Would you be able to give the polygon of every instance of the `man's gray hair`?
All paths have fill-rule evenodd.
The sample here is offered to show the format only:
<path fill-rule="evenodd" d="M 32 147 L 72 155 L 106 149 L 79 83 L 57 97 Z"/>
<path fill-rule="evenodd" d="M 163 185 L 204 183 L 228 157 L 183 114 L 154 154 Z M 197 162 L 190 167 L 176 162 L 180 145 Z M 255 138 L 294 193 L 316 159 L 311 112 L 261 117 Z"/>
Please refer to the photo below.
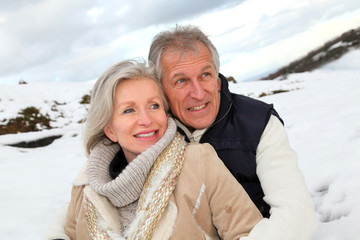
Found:
<path fill-rule="evenodd" d="M 212 60 L 217 74 L 219 73 L 220 61 L 218 52 L 216 48 L 210 40 L 198 27 L 190 25 L 182 26 L 176 25 L 173 29 L 161 32 L 156 35 L 153 40 L 151 45 L 148 57 L 149 61 L 155 65 L 155 72 L 157 79 L 161 82 L 162 75 L 161 58 L 165 51 L 170 48 L 173 48 L 177 50 L 181 53 L 185 53 L 188 49 L 197 53 L 199 50 L 195 44 L 199 42 L 203 44 L 207 47 L 210 52 L 212 56 Z"/>
<path fill-rule="evenodd" d="M 162 90 L 161 86 L 154 74 L 154 68 L 151 63 L 149 67 L 143 59 L 142 61 L 138 60 L 128 60 L 122 61 L 108 68 L 100 77 L 95 84 L 91 92 L 91 104 L 85 119 L 84 136 L 84 143 L 87 155 L 89 155 L 92 148 L 102 139 L 106 136 L 103 129 L 111 120 L 112 116 L 116 89 L 119 83 L 125 80 L 146 78 L 154 80 L 159 88 L 164 105 L 165 111 L 168 111 L 168 104 L 165 95 Z"/>

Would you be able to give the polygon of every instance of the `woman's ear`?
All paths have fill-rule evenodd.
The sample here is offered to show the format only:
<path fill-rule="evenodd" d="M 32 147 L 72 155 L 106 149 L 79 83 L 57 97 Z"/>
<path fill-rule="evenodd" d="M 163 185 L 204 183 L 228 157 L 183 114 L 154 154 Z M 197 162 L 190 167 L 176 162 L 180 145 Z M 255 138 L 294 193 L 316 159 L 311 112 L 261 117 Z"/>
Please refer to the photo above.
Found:
<path fill-rule="evenodd" d="M 103 130 L 105 134 L 111 141 L 116 142 L 117 142 L 117 139 L 115 134 L 111 127 L 112 126 L 106 125 L 103 129 Z"/>

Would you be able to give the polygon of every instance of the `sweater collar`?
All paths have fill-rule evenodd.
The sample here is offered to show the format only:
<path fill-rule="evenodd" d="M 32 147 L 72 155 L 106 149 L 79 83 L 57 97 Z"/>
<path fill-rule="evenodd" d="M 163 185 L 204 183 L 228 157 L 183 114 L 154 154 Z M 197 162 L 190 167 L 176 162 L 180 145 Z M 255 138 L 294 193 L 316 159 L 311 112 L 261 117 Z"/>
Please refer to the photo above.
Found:
<path fill-rule="evenodd" d="M 223 76 L 220 72 L 219 74 L 219 78 L 221 85 L 221 89 L 220 94 L 221 98 L 220 104 L 219 111 L 216 118 L 211 126 L 216 124 L 218 122 L 228 113 L 230 108 L 231 108 L 232 103 L 231 98 L 231 91 L 230 93 L 228 82 L 225 76 Z"/>

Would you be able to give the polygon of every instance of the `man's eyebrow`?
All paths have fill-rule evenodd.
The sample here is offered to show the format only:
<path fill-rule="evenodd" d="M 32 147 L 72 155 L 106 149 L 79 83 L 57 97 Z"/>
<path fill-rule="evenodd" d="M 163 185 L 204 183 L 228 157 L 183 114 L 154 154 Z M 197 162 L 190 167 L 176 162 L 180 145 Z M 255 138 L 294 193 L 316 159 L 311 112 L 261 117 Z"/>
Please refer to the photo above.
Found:
<path fill-rule="evenodd" d="M 179 77 L 185 76 L 186 75 L 182 72 L 178 72 L 180 73 L 176 73 L 170 78 L 173 79 Z M 213 67 L 213 66 L 209 64 L 209 65 L 204 66 L 201 70 L 201 72 L 206 70 L 208 69 L 212 69 Z"/>
<path fill-rule="evenodd" d="M 202 71 L 209 69 L 210 69 L 214 68 L 210 65 L 208 65 L 204 66 L 201 70 Z"/>
<path fill-rule="evenodd" d="M 171 78 L 172 81 L 174 78 L 182 77 L 186 75 L 182 72 L 181 72 L 174 74 Z"/>

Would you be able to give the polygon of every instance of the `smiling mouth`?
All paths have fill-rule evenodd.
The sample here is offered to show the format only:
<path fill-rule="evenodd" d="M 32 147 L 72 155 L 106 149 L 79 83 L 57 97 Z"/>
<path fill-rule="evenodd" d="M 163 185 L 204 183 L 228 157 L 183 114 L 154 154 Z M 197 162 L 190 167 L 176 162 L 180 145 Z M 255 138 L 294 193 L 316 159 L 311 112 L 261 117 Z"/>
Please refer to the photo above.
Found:
<path fill-rule="evenodd" d="M 189 108 L 188 110 L 193 111 L 197 111 L 202 109 L 206 107 L 207 103 L 204 104 L 199 106 Z"/>
<path fill-rule="evenodd" d="M 155 132 L 151 132 L 146 134 L 142 134 L 134 135 L 136 137 L 141 138 L 145 138 L 154 136 L 157 132 L 158 131 L 153 131 Z"/>

